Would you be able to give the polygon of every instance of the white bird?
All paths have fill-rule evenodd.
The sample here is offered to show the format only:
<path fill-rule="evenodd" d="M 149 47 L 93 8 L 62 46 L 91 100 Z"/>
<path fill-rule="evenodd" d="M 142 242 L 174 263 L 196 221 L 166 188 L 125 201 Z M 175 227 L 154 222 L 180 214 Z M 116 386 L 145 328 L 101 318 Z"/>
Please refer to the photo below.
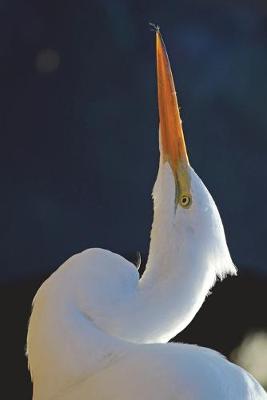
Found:
<path fill-rule="evenodd" d="M 55 271 L 40 287 L 34 299 L 27 340 L 27 351 L 33 386 L 33 400 L 42 400 L 238 400 L 267 400 L 267 394 L 253 377 L 215 351 L 193 345 L 167 342 L 185 328 L 195 316 L 217 278 L 223 279 L 227 274 L 235 274 L 236 270 L 230 257 L 220 216 L 214 201 L 203 183 L 191 167 L 188 160 L 172 74 L 166 50 L 158 28 L 156 34 L 157 73 L 160 126 L 160 160 L 158 174 L 153 191 L 154 215 L 148 261 L 142 279 L 133 264 L 118 255 L 103 249 L 89 249 L 73 256 Z"/>

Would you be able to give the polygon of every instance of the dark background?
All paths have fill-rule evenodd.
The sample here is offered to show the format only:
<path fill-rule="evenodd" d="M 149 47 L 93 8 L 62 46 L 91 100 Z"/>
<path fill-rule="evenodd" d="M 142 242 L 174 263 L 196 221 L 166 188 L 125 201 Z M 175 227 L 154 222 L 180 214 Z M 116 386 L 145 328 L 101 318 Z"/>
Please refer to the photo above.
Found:
<path fill-rule="evenodd" d="M 221 212 L 232 257 L 239 269 L 239 276 L 218 284 L 192 323 L 176 340 L 209 346 L 229 355 L 248 331 L 267 328 L 266 302 L 267 270 L 265 259 L 267 224 L 266 150 L 267 138 L 267 6 L 265 1 L 188 1 L 169 0 L 161 1 L 108 0 L 44 1 L 0 0 L 0 61 L 1 197 L 0 284 L 2 300 L 1 336 L 3 376 L 9 399 L 31 399 L 31 387 L 24 350 L 27 325 L 33 295 L 43 280 L 69 256 L 88 247 L 104 247 L 120 253 L 134 262 L 137 250 L 141 252 L 145 263 L 148 249 L 152 212 L 151 192 L 158 165 L 158 121 L 156 96 L 154 36 L 148 25 L 150 21 L 160 24 L 173 68 L 191 163 L 210 190 Z"/>

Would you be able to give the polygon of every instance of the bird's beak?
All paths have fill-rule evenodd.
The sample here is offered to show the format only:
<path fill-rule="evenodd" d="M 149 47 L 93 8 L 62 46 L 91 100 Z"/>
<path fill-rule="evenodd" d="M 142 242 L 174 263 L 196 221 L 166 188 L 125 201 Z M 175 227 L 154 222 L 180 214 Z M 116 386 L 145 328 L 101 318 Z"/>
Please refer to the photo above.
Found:
<path fill-rule="evenodd" d="M 172 170 L 174 176 L 176 188 L 176 204 L 180 204 L 185 207 L 189 207 L 191 203 L 190 182 L 190 177 L 189 164 L 180 115 L 173 78 L 171 69 L 166 49 L 161 35 L 158 28 L 156 31 L 156 49 L 157 69 L 158 103 L 160 124 L 161 146 L 161 150 L 163 162 L 168 162 Z"/>

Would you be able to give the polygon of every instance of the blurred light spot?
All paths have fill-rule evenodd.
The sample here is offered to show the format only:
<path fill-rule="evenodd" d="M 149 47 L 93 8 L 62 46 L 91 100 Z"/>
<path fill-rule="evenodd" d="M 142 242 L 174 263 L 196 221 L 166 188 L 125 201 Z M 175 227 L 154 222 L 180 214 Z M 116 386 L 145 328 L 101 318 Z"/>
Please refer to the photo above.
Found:
<path fill-rule="evenodd" d="M 60 57 L 57 51 L 52 49 L 47 48 L 49 49 L 43 49 L 38 52 L 36 57 L 35 64 L 38 71 L 42 73 L 49 73 L 53 72 L 58 68 L 60 61 Z"/>
<path fill-rule="evenodd" d="M 233 351 L 231 355 L 231 360 L 239 365 L 245 369 L 255 377 L 261 384 L 263 386 L 267 389 L 267 332 L 259 331 L 260 332 L 249 333 L 244 339 L 240 346 Z"/>

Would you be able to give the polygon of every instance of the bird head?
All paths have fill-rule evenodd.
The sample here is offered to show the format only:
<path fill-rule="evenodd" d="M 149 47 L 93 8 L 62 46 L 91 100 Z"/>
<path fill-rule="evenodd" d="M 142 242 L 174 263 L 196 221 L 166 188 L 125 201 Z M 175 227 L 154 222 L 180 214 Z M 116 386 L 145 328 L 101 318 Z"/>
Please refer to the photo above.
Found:
<path fill-rule="evenodd" d="M 190 165 L 185 142 L 173 77 L 167 53 L 161 34 L 157 28 L 156 36 L 157 81 L 158 87 L 158 102 L 160 125 L 160 165 L 158 175 L 153 192 L 155 210 L 160 207 L 158 215 L 170 228 L 165 240 L 170 240 L 170 235 L 177 236 L 178 242 L 184 244 L 183 248 L 187 253 L 185 257 L 194 256 L 200 259 L 203 254 L 215 267 L 215 274 L 221 277 L 229 273 L 236 273 L 232 262 L 226 242 L 223 225 L 218 210 L 212 197 L 204 184 Z"/>

